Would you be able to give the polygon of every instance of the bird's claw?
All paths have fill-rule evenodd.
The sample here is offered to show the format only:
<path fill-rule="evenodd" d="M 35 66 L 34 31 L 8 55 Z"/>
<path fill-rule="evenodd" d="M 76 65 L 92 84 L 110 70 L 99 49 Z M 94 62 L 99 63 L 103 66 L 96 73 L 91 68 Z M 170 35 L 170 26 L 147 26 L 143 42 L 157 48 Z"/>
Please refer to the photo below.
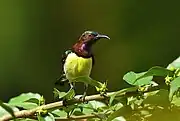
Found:
<path fill-rule="evenodd" d="M 86 96 L 87 95 L 82 95 L 79 99 L 80 101 L 84 103 L 88 103 L 88 100 L 87 102 L 85 98 Z"/>
<path fill-rule="evenodd" d="M 68 104 L 66 99 L 65 98 L 62 102 L 63 106 L 66 107 L 67 107 Z"/>

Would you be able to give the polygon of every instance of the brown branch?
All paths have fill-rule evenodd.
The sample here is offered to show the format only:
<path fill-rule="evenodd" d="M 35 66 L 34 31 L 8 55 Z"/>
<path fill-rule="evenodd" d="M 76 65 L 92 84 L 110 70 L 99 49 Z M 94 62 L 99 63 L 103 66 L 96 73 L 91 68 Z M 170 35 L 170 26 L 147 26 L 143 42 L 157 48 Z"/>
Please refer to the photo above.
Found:
<path fill-rule="evenodd" d="M 63 101 L 59 101 L 57 102 L 56 102 L 40 106 L 36 108 L 28 110 L 25 110 L 14 112 L 15 117 L 18 118 L 24 118 L 33 117 L 35 113 L 39 110 L 47 110 L 56 108 L 63 107 Z M 132 87 L 130 88 L 123 89 L 119 91 L 117 91 L 118 93 L 118 95 L 116 95 L 117 97 L 122 96 L 129 96 L 136 95 L 138 93 L 137 89 L 139 88 L 137 87 Z M 105 97 L 100 95 L 101 94 L 99 94 L 88 96 L 85 97 L 85 101 L 99 100 L 103 100 L 107 98 L 108 98 L 115 93 L 117 92 L 110 92 L 108 93 L 107 93 Z M 78 103 L 83 103 L 81 102 L 83 101 L 79 100 L 80 96 L 79 94 L 79 96 L 75 96 L 75 98 L 74 99 L 67 102 L 68 105 Z M 13 117 L 9 114 L 7 114 L 3 116 L 0 119 L 0 121 L 7 121 L 13 119 Z M 154 87 L 146 91 L 146 92 L 153 91 L 158 89 L 160 88 Z M 91 114 L 90 116 L 92 116 Z"/>
<path fill-rule="evenodd" d="M 63 101 L 60 101 L 56 102 L 40 106 L 36 108 L 28 110 L 25 110 L 14 112 L 15 117 L 18 118 L 26 118 L 32 116 L 39 110 L 46 110 L 56 108 L 63 107 Z M 105 98 L 104 97 L 99 95 L 100 94 L 96 94 L 98 95 L 86 96 L 85 101 L 97 100 L 101 100 Z M 69 104 L 81 103 L 83 101 L 79 100 L 80 96 L 76 96 L 75 99 L 67 102 Z M 13 118 L 10 114 L 7 114 L 0 118 L 0 121 L 7 121 Z M 108 93 L 108 97 L 109 96 L 114 93 Z"/>

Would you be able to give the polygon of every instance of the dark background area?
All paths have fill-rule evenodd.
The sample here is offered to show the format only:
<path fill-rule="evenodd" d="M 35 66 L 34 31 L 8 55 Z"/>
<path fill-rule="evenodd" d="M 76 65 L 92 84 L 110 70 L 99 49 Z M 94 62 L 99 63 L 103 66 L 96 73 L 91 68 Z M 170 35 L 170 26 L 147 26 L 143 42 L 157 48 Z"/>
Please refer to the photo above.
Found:
<path fill-rule="evenodd" d="M 73 44 L 74 44 L 80 35 L 86 30 L 92 30 L 97 31 L 100 33 L 109 35 L 111 39 L 110 41 L 103 40 L 99 42 L 94 46 L 94 50 L 96 62 L 92 72 L 92 76 L 94 79 L 102 81 L 107 79 L 109 80 L 108 85 L 109 91 L 117 90 L 126 86 L 126 85 L 122 78 L 125 73 L 131 70 L 138 72 L 145 71 L 151 67 L 157 65 L 165 67 L 172 61 L 179 56 L 180 34 L 180 1 L 164 1 L 146 0 L 148 1 L 138 0 L 133 1 L 127 0 L 97 0 L 99 1 L 92 0 L 88 1 L 78 0 L 50 0 L 52 1 L 34 0 L 2 0 L 0 3 L 0 88 L 0 99 L 7 102 L 9 98 L 16 96 L 24 92 L 36 92 L 42 94 L 49 101 L 53 100 L 52 92 L 54 87 L 54 82 L 61 72 L 61 66 L 60 61 L 62 53 Z M 83 88 L 78 85 L 77 92 L 82 92 Z M 95 89 L 91 88 L 89 92 L 93 93 Z"/>

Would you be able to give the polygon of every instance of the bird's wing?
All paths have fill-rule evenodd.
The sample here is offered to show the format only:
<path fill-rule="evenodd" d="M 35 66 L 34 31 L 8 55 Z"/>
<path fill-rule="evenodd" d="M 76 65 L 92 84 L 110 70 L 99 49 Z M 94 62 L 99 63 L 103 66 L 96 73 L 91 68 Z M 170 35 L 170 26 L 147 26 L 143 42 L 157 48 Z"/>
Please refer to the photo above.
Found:
<path fill-rule="evenodd" d="M 95 62 L 95 58 L 93 54 L 91 55 L 92 59 L 92 66 L 94 66 Z"/>
<path fill-rule="evenodd" d="M 62 71 L 64 75 L 64 67 L 65 61 L 68 55 L 69 54 L 73 51 L 70 49 L 66 50 L 62 55 L 61 61 L 62 65 Z"/>
<path fill-rule="evenodd" d="M 64 85 L 64 82 L 68 81 L 66 78 L 64 70 L 64 66 L 66 59 L 68 55 L 69 54 L 73 51 L 70 49 L 66 50 L 62 55 L 61 60 L 62 69 L 61 67 L 62 71 L 62 75 L 58 78 L 56 80 L 55 84 L 58 85 Z"/>

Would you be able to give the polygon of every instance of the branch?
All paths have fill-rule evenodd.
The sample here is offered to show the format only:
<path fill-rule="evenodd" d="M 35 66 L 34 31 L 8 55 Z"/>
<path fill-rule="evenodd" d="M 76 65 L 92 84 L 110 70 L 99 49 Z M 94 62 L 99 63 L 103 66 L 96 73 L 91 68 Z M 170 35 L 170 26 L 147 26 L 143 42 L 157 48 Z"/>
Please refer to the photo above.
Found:
<path fill-rule="evenodd" d="M 15 117 L 18 118 L 26 118 L 33 117 L 35 113 L 39 110 L 47 110 L 56 108 L 63 107 L 63 101 L 60 101 L 56 102 L 40 106 L 36 108 L 28 110 L 23 110 L 15 112 L 14 113 Z M 118 93 L 119 94 L 115 96 L 117 97 L 126 96 L 130 96 L 137 95 L 138 93 L 138 87 L 132 87 L 130 88 L 123 89 L 119 91 L 117 91 Z M 103 100 L 108 98 L 112 96 L 112 95 L 117 92 L 110 92 L 105 95 L 107 96 L 102 96 L 99 94 L 88 96 L 85 97 L 85 101 L 99 100 Z M 67 102 L 68 106 L 69 105 L 77 103 L 82 103 L 82 102 L 80 99 L 79 101 L 80 95 L 77 96 L 76 95 L 74 99 Z M 13 119 L 12 115 L 8 114 L 4 115 L 4 116 L 0 118 L 0 121 L 7 121 Z M 149 88 L 146 92 L 154 91 L 160 89 L 158 88 L 160 87 L 157 86 Z M 82 116 L 81 115 L 81 120 L 82 118 L 82 117 L 85 118 L 90 116 L 91 117 L 96 116 L 92 114 L 93 115 L 89 115 L 85 117 Z M 80 119 L 78 116 L 73 116 L 75 117 L 69 117 L 72 118 L 78 118 Z"/>

